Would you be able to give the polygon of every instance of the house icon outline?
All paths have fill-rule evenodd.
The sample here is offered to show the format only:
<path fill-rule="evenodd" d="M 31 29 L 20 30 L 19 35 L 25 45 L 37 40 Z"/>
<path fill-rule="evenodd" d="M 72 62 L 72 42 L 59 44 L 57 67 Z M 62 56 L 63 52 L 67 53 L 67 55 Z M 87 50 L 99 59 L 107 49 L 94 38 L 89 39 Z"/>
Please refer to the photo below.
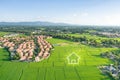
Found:
<path fill-rule="evenodd" d="M 71 54 L 67 57 L 68 63 L 69 64 L 79 64 L 79 60 L 80 58 L 77 54 L 73 53 Z"/>

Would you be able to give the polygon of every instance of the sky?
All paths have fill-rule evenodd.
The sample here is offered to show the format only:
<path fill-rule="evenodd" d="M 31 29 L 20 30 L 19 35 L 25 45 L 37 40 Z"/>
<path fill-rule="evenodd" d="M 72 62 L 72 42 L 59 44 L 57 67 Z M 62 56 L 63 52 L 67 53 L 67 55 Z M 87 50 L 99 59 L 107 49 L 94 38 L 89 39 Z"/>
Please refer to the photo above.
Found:
<path fill-rule="evenodd" d="M 87 25 L 120 25 L 120 0 L 0 0 L 0 22 L 16 22 L 33 21 L 47 21 L 51 22 L 66 23 L 74 24 Z"/>

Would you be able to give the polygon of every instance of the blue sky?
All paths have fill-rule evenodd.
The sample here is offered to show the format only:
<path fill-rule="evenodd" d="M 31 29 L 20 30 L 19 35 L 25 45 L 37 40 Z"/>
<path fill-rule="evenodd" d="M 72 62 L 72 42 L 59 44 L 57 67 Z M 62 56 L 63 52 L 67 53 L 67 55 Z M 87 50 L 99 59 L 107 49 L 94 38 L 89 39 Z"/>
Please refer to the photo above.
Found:
<path fill-rule="evenodd" d="M 120 25 L 120 0 L 0 0 L 0 21 L 12 22 L 27 21 L 44 21 L 57 22 L 61 22 L 74 24 L 91 25 Z"/>

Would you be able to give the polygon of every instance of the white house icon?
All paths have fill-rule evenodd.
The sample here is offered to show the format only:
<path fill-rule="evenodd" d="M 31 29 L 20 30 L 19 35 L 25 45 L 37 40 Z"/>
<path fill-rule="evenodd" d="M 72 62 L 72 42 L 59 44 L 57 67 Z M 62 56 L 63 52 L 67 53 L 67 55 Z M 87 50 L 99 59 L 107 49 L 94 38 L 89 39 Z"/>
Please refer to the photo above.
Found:
<path fill-rule="evenodd" d="M 68 63 L 69 64 L 79 64 L 79 60 L 80 58 L 77 54 L 73 53 L 71 54 L 67 57 Z"/>

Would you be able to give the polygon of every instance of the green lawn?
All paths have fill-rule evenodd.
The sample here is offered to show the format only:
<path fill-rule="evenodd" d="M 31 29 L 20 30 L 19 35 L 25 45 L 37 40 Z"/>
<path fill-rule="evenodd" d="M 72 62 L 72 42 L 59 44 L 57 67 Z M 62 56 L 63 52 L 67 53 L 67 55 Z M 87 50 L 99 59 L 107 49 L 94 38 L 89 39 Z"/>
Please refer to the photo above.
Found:
<path fill-rule="evenodd" d="M 8 60 L 8 55 L 9 55 L 7 51 L 6 50 L 1 48 L 0 51 L 0 80 L 110 80 L 107 76 L 103 75 L 97 67 L 97 66 L 105 64 L 107 64 L 112 63 L 107 59 L 102 58 L 98 55 L 102 52 L 113 50 L 113 48 L 95 48 L 83 45 L 78 43 L 72 42 L 66 40 L 56 39 L 48 39 L 48 41 L 52 43 L 54 46 L 54 51 L 53 49 L 51 55 L 48 59 L 41 61 L 43 62 L 33 62 L 29 63 L 23 62 L 12 62 Z M 72 53 L 73 52 L 79 55 L 80 59 L 79 64 L 74 65 L 68 64 L 67 57 L 68 55 Z"/>

